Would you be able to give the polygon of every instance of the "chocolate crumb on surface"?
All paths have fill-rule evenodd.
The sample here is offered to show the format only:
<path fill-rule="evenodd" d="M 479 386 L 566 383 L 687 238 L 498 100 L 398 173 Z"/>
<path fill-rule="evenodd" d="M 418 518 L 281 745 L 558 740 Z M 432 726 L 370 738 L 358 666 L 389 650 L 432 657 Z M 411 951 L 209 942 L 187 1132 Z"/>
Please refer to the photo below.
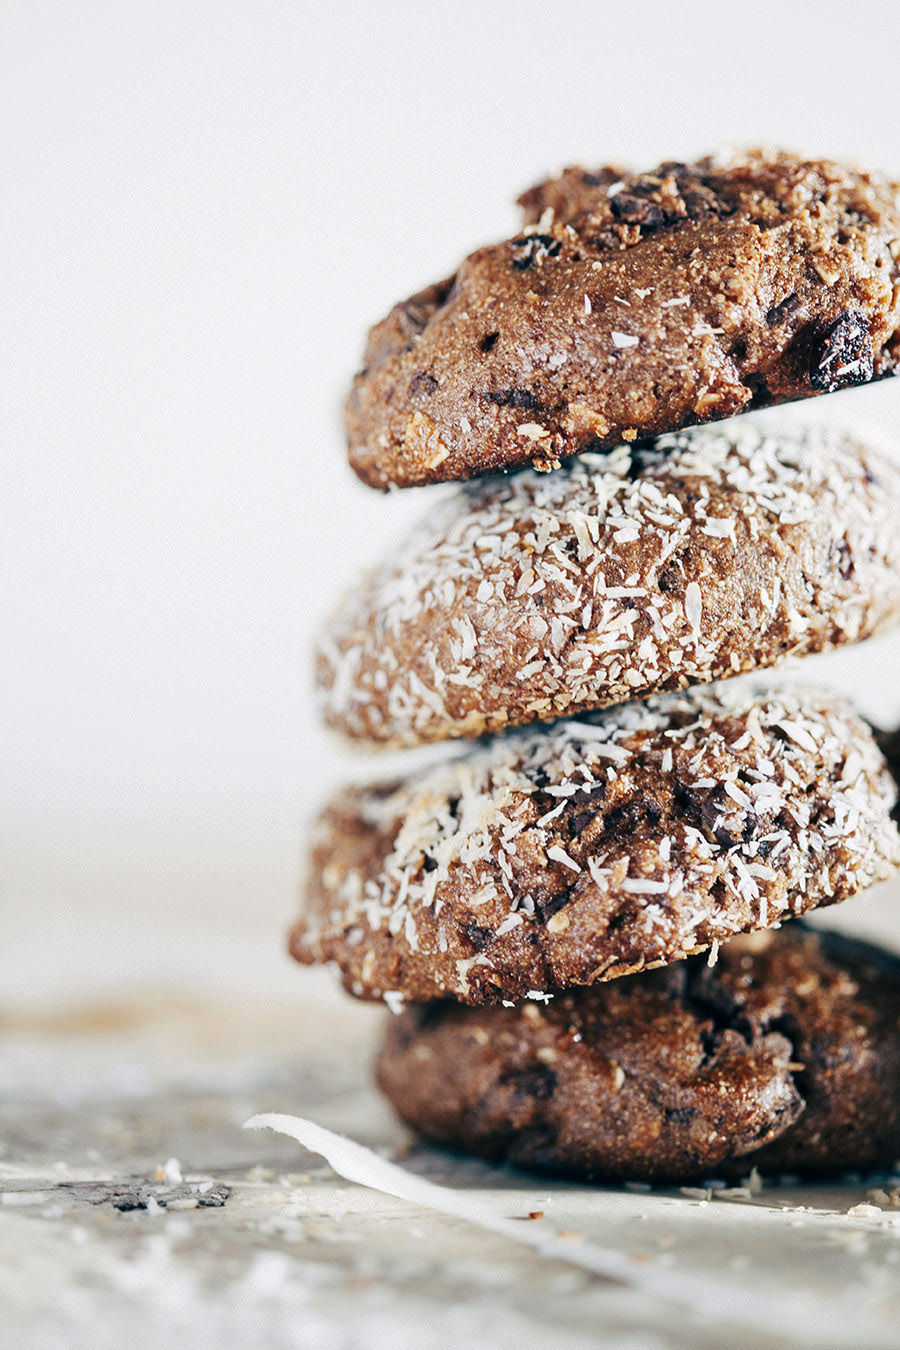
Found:
<path fill-rule="evenodd" d="M 575 453 L 611 448 L 631 433 L 642 439 L 762 406 L 803 398 L 893 373 L 900 351 L 900 287 L 898 281 L 900 214 L 897 185 L 878 175 L 782 152 L 749 151 L 723 161 L 708 157 L 692 165 L 668 162 L 649 174 L 572 168 L 522 195 L 526 226 L 518 236 L 469 255 L 454 276 L 401 303 L 373 330 L 346 408 L 351 465 L 363 480 L 377 488 L 462 479 L 531 464 L 547 470 Z"/>
<path fill-rule="evenodd" d="M 676 960 L 731 937 L 846 898 L 890 874 L 900 862 L 900 834 L 891 818 L 898 792 L 870 729 L 835 695 L 792 689 L 755 691 L 727 684 L 682 695 L 665 695 L 546 727 L 511 732 L 398 782 L 342 790 L 325 808 L 315 828 L 304 908 L 291 936 L 291 951 L 301 962 L 336 962 L 351 993 L 400 1005 L 448 996 L 473 1004 L 546 997 L 571 985 L 587 985 Z"/>
<path fill-rule="evenodd" d="M 404 1119 L 427 1138 L 499 1161 L 599 1179 L 687 1183 L 757 1171 L 811 1176 L 894 1165 L 900 1150 L 900 958 L 834 933 L 814 932 L 798 922 L 776 932 L 735 939 L 723 946 L 714 969 L 701 957 L 601 986 L 563 993 L 546 1006 L 528 1003 L 508 1008 L 466 1008 L 453 1003 L 411 1007 L 389 1022 L 378 1064 L 378 1082 Z"/>
<path fill-rule="evenodd" d="M 450 492 L 333 615 L 319 646 L 316 674 L 326 722 L 355 741 L 400 746 L 495 731 L 771 666 L 785 658 L 856 642 L 900 619 L 900 467 L 863 438 L 836 428 L 804 427 L 767 415 L 666 437 L 655 448 L 622 447 L 605 456 L 587 455 L 551 476 L 528 472 L 485 480 Z"/>

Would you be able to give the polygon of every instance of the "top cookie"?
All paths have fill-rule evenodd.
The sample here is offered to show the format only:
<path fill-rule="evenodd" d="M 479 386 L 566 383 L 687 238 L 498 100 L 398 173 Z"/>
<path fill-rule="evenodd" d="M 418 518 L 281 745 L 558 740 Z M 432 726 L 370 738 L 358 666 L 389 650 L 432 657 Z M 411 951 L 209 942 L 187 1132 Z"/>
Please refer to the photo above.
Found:
<path fill-rule="evenodd" d="M 794 400 L 893 373 L 900 351 L 900 209 L 897 186 L 883 178 L 827 162 L 753 151 L 722 162 L 708 157 L 693 165 L 666 163 L 650 174 L 573 168 L 522 195 L 527 224 L 519 236 L 470 254 L 455 275 L 399 304 L 370 334 L 363 369 L 355 378 L 347 409 L 350 464 L 367 484 L 382 489 L 477 476 L 527 465 L 552 469 L 565 457 L 726 417 L 748 408 Z"/>

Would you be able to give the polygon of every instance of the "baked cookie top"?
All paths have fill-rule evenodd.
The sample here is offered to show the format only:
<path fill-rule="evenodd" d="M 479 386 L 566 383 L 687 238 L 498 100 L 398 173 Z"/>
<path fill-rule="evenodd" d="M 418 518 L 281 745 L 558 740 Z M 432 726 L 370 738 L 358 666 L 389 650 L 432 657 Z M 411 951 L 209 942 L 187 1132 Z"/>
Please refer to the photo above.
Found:
<path fill-rule="evenodd" d="M 900 1150 L 900 959 L 872 946 L 791 923 L 779 932 L 734 939 L 722 948 L 712 968 L 702 956 L 650 973 L 560 995 L 545 1006 L 529 1002 L 510 1008 L 465 1008 L 448 1002 L 410 1008 L 391 1020 L 377 1066 L 380 1084 L 405 1119 L 427 1137 L 498 1160 L 606 1179 L 640 1179 L 685 1183 L 750 1171 L 816 1174 L 893 1166 Z"/>
<path fill-rule="evenodd" d="M 898 359 L 900 222 L 897 185 L 883 178 L 825 161 L 754 151 L 723 160 L 708 157 L 693 165 L 667 163 L 647 174 L 573 168 L 523 194 L 526 226 L 515 238 L 471 253 L 454 276 L 402 302 L 373 330 L 346 408 L 350 463 L 360 477 L 376 489 L 466 478 L 528 465 L 550 470 L 566 457 L 732 415 L 745 409 L 801 398 L 891 374 Z"/>
<path fill-rule="evenodd" d="M 481 480 L 450 492 L 332 616 L 319 647 L 316 672 L 325 721 L 348 737 L 375 745 L 406 746 L 550 719 L 773 665 L 785 658 L 856 642 L 900 618 L 900 465 L 852 433 L 830 428 L 799 427 L 769 414 L 666 437 L 649 450 L 623 446 L 606 455 L 587 455 L 553 474 L 524 473 Z"/>
<path fill-rule="evenodd" d="M 793 915 L 845 899 L 887 875 L 900 863 L 900 836 L 891 816 L 898 792 L 870 729 L 836 695 L 787 689 L 756 693 L 732 684 L 665 696 L 545 727 L 509 733 L 397 782 L 343 790 L 326 806 L 314 831 L 304 910 L 291 935 L 291 953 L 303 962 L 337 962 L 349 991 L 361 997 L 425 1002 L 445 995 L 470 1004 L 522 1000 L 676 961 L 741 932 L 763 929 Z"/>

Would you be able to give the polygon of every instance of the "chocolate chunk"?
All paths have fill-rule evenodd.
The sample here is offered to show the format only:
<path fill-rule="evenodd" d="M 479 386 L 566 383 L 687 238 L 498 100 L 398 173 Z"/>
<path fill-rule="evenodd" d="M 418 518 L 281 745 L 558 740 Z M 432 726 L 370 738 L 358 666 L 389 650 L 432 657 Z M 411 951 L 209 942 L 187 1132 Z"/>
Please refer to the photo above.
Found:
<path fill-rule="evenodd" d="M 696 1109 L 691 1107 L 672 1107 L 670 1108 L 664 1108 L 664 1119 L 666 1124 L 687 1125 L 693 1120 L 697 1113 Z"/>
<path fill-rule="evenodd" d="M 512 407 L 521 409 L 532 410 L 541 406 L 540 402 L 529 390 L 521 388 L 513 388 L 499 391 L 482 391 L 479 396 L 484 400 L 502 407 Z"/>
<path fill-rule="evenodd" d="M 510 1084 L 519 1095 L 539 1101 L 550 1100 L 557 1085 L 557 1076 L 549 1066 L 539 1063 L 532 1067 L 510 1070 L 500 1075 L 497 1082 L 501 1085 Z"/>
<path fill-rule="evenodd" d="M 649 200 L 631 193 L 621 192 L 611 199 L 610 205 L 613 216 L 618 220 L 627 224 L 635 224 L 647 229 L 657 228 L 665 223 L 665 213 L 659 205 Z"/>
<path fill-rule="evenodd" d="M 767 311 L 766 316 L 766 322 L 769 327 L 773 327 L 785 322 L 795 314 L 800 307 L 800 302 L 796 293 L 792 292 Z"/>
<path fill-rule="evenodd" d="M 599 814 L 607 788 L 605 783 L 601 782 L 593 787 L 580 789 L 569 801 L 572 812 L 568 819 L 569 826 L 573 837 L 577 837 Z"/>
<path fill-rule="evenodd" d="M 633 191 L 622 191 L 610 199 L 610 209 L 614 218 L 623 224 L 636 225 L 647 231 L 684 222 L 701 222 L 723 214 L 723 207 L 716 195 L 693 177 L 683 164 L 661 167 L 669 172 L 663 177 L 674 177 L 678 188 L 678 195 L 668 194 L 660 201 L 662 180 L 657 174 L 636 180 Z"/>
<path fill-rule="evenodd" d="M 841 313 L 836 320 L 816 333 L 810 345 L 809 374 L 812 387 L 817 391 L 830 392 L 845 386 L 870 381 L 873 375 L 873 355 L 867 319 L 860 311 L 848 310 Z"/>
<path fill-rule="evenodd" d="M 692 188 L 681 188 L 685 211 L 685 216 L 688 221 L 697 223 L 723 215 L 722 204 L 712 191 L 696 183 Z"/>
<path fill-rule="evenodd" d="M 419 371 L 411 378 L 409 386 L 409 395 L 413 398 L 419 396 L 427 398 L 433 395 L 439 387 L 437 379 L 431 374 L 425 371 Z"/>
<path fill-rule="evenodd" d="M 546 899 L 535 900 L 535 915 L 540 923 L 545 924 L 557 913 L 563 909 L 571 898 L 571 893 L 566 889 Z"/>
<path fill-rule="evenodd" d="M 724 847 L 729 848 L 752 839 L 757 821 L 753 811 L 743 811 L 720 787 L 700 795 L 695 791 L 690 794 L 700 805 L 700 815 L 706 835 Z"/>
<path fill-rule="evenodd" d="M 539 265 L 545 258 L 555 258 L 560 254 L 562 246 L 561 242 L 546 234 L 535 234 L 528 236 L 524 236 L 513 240 L 511 245 L 518 255 L 513 258 L 513 267 L 519 271 L 528 270 L 536 261 Z"/>
<path fill-rule="evenodd" d="M 465 923 L 460 926 L 463 934 L 477 951 L 482 951 L 495 938 L 494 930 L 488 927 L 483 927 L 473 923 Z"/>

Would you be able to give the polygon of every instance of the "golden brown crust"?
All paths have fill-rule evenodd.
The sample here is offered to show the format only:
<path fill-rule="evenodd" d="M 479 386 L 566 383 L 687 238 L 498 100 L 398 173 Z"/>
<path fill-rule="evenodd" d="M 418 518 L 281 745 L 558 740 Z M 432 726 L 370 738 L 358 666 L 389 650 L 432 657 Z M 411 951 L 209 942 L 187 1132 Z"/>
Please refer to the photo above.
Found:
<path fill-rule="evenodd" d="M 472 1004 L 509 1000 L 612 978 L 673 961 L 728 938 L 849 897 L 900 865 L 900 835 L 890 817 L 898 793 L 871 732 L 842 700 L 830 695 L 785 689 L 755 695 L 733 684 L 621 706 L 592 716 L 505 735 L 397 783 L 343 790 L 324 808 L 314 835 L 305 906 L 291 937 L 291 951 L 301 962 L 337 962 L 349 990 L 360 997 L 424 1002 L 447 995 Z"/>
<path fill-rule="evenodd" d="M 411 1008 L 390 1021 L 378 1064 L 379 1083 L 403 1118 L 428 1138 L 498 1160 L 596 1178 L 689 1182 L 750 1171 L 821 1174 L 894 1165 L 900 1149 L 900 959 L 837 934 L 817 934 L 793 923 L 780 932 L 733 940 L 722 948 L 712 969 L 701 957 L 607 985 L 562 994 L 546 1005 L 477 1009 L 446 1003 Z"/>
<path fill-rule="evenodd" d="M 405 746 L 542 721 L 776 664 L 786 656 L 820 651 L 862 639 L 900 619 L 900 467 L 869 444 L 841 429 L 802 427 L 768 416 L 677 434 L 648 451 L 624 447 L 606 456 L 585 456 L 551 476 L 523 473 L 469 485 L 447 496 L 332 617 L 319 647 L 317 673 L 325 718 L 331 726 L 358 742 Z"/>
<path fill-rule="evenodd" d="M 649 175 L 573 169 L 523 195 L 527 224 L 520 236 L 470 255 L 452 278 L 411 297 L 374 328 L 346 408 L 351 464 L 364 482 L 379 488 L 461 479 L 527 465 L 550 469 L 566 456 L 733 415 L 751 407 L 789 401 L 892 373 L 898 356 L 900 219 L 896 184 L 833 163 L 752 151 L 723 163 L 665 164 Z"/>

